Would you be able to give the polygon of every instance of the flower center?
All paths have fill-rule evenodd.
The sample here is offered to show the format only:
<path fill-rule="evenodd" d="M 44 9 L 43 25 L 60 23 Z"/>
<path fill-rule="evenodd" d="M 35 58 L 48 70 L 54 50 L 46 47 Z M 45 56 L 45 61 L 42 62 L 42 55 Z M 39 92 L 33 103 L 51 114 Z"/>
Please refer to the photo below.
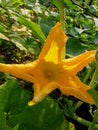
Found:
<path fill-rule="evenodd" d="M 46 62 L 44 59 L 43 61 L 39 66 L 41 70 L 41 75 L 44 79 L 42 80 L 53 81 L 58 77 L 58 65 L 53 63 L 54 62 Z"/>
<path fill-rule="evenodd" d="M 51 71 L 50 73 L 49 71 L 47 74 L 48 77 L 51 77 L 52 75 Z"/>
<path fill-rule="evenodd" d="M 44 78 L 50 81 L 55 80 L 56 76 L 57 78 L 57 72 L 58 74 L 56 66 L 52 65 L 49 65 L 44 68 L 44 72 L 43 75 L 44 73 Z"/>
<path fill-rule="evenodd" d="M 55 75 L 51 70 L 45 70 L 44 75 L 46 79 L 50 80 L 54 79 Z"/>

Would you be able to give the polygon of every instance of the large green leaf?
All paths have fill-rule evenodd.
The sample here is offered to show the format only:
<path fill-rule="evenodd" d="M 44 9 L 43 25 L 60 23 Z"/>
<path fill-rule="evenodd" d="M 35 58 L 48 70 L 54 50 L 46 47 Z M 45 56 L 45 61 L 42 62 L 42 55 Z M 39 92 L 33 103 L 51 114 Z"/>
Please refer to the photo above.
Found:
<path fill-rule="evenodd" d="M 18 82 L 17 82 L 14 80 L 10 80 L 4 83 L 5 84 L 0 85 L 0 130 L 8 130 L 13 126 L 7 127 L 9 126 L 7 122 L 8 122 L 10 115 L 19 113 L 24 110 L 25 106 L 26 106 L 28 101 L 29 101 L 29 93 L 28 91 L 23 89 L 19 86 Z"/>
<path fill-rule="evenodd" d="M 51 98 L 48 97 L 41 102 L 36 105 L 31 107 L 27 106 L 27 103 L 30 99 L 30 92 L 21 88 L 16 80 L 12 80 L 14 79 L 7 81 L 6 83 L 0 86 L 0 115 L 0 130 L 38 130 L 60 130 L 65 130 L 65 128 L 67 128 L 69 124 L 70 123 L 66 121 L 61 110 L 58 106 L 58 104 L 54 102 Z"/>
<path fill-rule="evenodd" d="M 10 129 L 6 124 L 6 115 L 4 114 L 5 113 L 0 111 L 0 130 L 10 130 Z M 0 104 L 0 108 L 2 105 L 3 104 Z"/>
<path fill-rule="evenodd" d="M 15 81 L 17 80 L 13 80 L 13 79 L 6 82 L 6 83 L 0 86 L 0 102 L 2 105 L 2 107 L 0 107 L 0 112 L 1 110 L 7 113 L 11 112 L 14 113 L 21 111 L 20 110 L 20 109 L 23 105 L 29 101 L 29 92 L 23 89 L 19 86 L 18 82 Z M 18 108 L 19 106 L 20 108 Z"/>
<path fill-rule="evenodd" d="M 13 124 L 16 122 L 19 123 L 19 130 L 32 130 L 32 127 L 35 130 L 60 130 L 58 129 L 63 130 L 65 130 L 66 127 L 68 122 L 66 122 L 66 120 L 64 118 L 63 114 L 61 110 L 55 102 L 54 104 L 54 101 L 48 97 L 47 98 L 43 100 L 43 101 L 32 107 L 28 107 L 21 113 L 16 115 L 12 115 L 9 119 L 9 122 Z"/>
<path fill-rule="evenodd" d="M 45 37 L 45 36 L 42 31 L 40 25 L 39 25 L 35 23 L 30 21 L 23 17 L 18 17 L 18 21 L 22 24 L 26 26 L 26 27 L 32 31 L 36 38 L 37 38 L 41 41 L 42 45 L 44 43 L 46 38 Z"/>

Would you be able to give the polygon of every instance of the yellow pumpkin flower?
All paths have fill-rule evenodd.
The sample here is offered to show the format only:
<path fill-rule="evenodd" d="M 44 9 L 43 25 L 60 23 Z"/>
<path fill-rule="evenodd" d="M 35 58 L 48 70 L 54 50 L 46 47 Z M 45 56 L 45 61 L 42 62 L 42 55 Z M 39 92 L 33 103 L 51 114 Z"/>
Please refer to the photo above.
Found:
<path fill-rule="evenodd" d="M 92 98 L 87 92 L 88 89 L 90 89 L 88 85 L 83 84 L 80 80 L 77 75 L 77 72 L 81 71 L 87 64 L 93 60 L 96 52 L 94 51 L 88 51 L 75 57 L 67 59 L 62 59 L 62 53 L 65 46 L 65 44 L 67 41 L 67 37 L 60 28 L 60 23 L 57 23 L 52 29 L 49 34 L 44 45 L 42 50 L 37 60 L 27 64 L 6 64 L 0 63 L 0 71 L 8 73 L 14 76 L 30 82 L 34 83 L 34 96 L 32 100 L 28 103 L 30 106 L 40 101 L 51 92 L 55 89 L 58 88 L 63 94 L 75 96 L 77 98 L 83 101 L 88 103 L 95 104 L 94 100 Z"/>

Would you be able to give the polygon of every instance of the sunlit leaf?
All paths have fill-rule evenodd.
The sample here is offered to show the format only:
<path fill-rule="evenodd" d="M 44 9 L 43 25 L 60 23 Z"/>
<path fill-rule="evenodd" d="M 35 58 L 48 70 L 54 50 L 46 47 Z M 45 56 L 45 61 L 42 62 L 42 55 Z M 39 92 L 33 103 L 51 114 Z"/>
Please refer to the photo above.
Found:
<path fill-rule="evenodd" d="M 98 18 L 94 18 L 94 21 L 97 28 L 98 28 Z"/>
<path fill-rule="evenodd" d="M 39 25 L 35 23 L 30 21 L 23 17 L 18 17 L 18 21 L 22 24 L 26 26 L 28 29 L 32 30 L 33 35 L 34 34 L 36 38 L 40 40 L 43 45 L 45 41 L 45 36 L 42 31 L 40 25 Z"/>
<path fill-rule="evenodd" d="M 0 33 L 0 39 L 6 40 L 9 41 L 9 38 L 4 35 L 5 34 Z"/>
<path fill-rule="evenodd" d="M 15 39 L 15 38 L 11 40 L 16 46 L 18 48 L 21 50 L 23 50 L 27 52 L 27 50 L 23 45 L 23 39 L 19 40 L 21 39 Z"/>
<path fill-rule="evenodd" d="M 24 0 L 12 0 L 12 5 L 15 7 L 21 6 L 26 3 L 25 2 Z"/>

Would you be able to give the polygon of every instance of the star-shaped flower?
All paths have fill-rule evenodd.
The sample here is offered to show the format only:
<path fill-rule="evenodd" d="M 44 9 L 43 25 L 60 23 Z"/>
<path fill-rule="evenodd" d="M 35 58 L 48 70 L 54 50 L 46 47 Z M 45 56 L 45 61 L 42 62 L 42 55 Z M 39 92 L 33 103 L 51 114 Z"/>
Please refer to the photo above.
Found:
<path fill-rule="evenodd" d="M 0 63 L 0 71 L 8 73 L 14 76 L 30 82 L 34 83 L 34 96 L 32 100 L 27 104 L 32 105 L 40 101 L 51 92 L 55 89 L 58 88 L 63 94 L 75 96 L 77 98 L 83 101 L 88 103 L 95 104 L 93 99 L 92 98 L 87 92 L 88 89 L 90 89 L 88 85 L 86 85 L 81 82 L 76 74 L 84 68 L 87 64 L 93 60 L 96 52 L 94 51 L 88 51 L 75 57 L 67 59 L 62 59 L 62 53 L 65 46 L 65 44 L 67 41 L 67 36 L 61 31 L 60 27 L 60 23 L 57 23 L 52 29 L 49 34 L 44 45 L 42 50 L 37 60 L 27 64 L 6 64 Z"/>

